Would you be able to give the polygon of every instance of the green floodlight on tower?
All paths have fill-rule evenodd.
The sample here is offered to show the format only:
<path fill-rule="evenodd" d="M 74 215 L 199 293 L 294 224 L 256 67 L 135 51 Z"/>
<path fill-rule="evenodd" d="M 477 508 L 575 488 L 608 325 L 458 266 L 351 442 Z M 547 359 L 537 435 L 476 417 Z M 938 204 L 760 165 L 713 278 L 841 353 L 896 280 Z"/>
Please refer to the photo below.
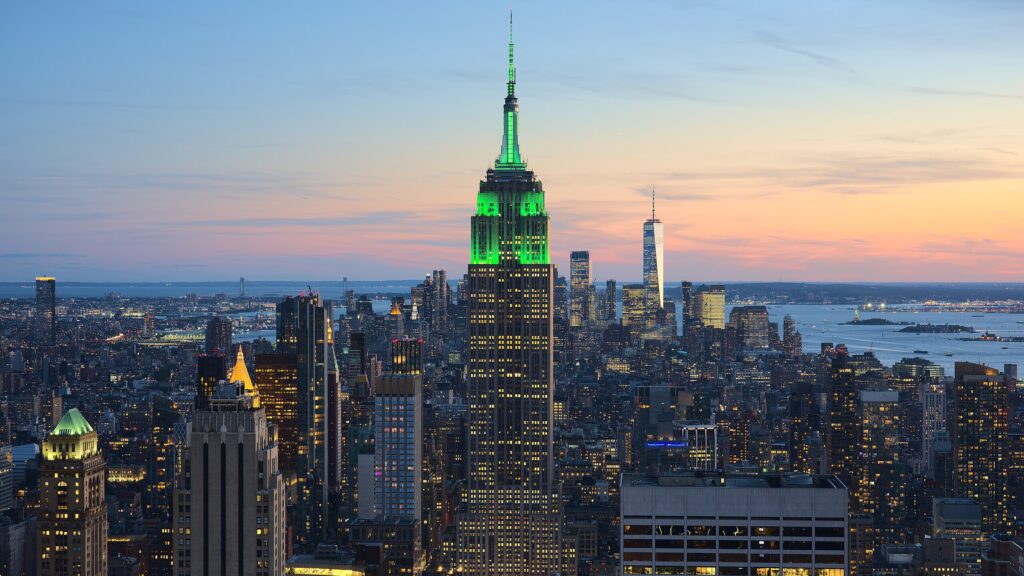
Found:
<path fill-rule="evenodd" d="M 518 139 L 518 104 L 515 90 L 516 76 L 510 14 L 509 27 L 507 92 L 503 110 L 503 138 L 500 153 L 486 179 L 482 181 L 477 196 L 477 210 L 472 219 L 471 248 L 470 263 L 476 265 L 497 265 L 503 262 L 516 262 L 521 265 L 549 264 L 548 223 L 543 186 L 527 168 L 520 153 Z"/>
<path fill-rule="evenodd" d="M 509 55 L 507 93 L 504 109 L 504 132 L 500 155 L 495 162 L 495 168 L 499 170 L 523 170 L 527 165 L 522 159 L 519 149 L 518 138 L 518 107 L 515 89 L 514 45 L 512 35 L 512 17 L 510 12 L 509 27 L 509 42 L 508 47 Z"/>

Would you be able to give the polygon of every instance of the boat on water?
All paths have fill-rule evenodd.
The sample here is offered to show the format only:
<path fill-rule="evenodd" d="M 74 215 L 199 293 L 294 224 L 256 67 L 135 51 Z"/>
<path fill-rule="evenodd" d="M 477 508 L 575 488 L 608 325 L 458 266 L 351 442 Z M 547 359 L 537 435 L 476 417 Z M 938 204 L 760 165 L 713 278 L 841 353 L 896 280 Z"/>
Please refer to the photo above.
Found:
<path fill-rule="evenodd" d="M 916 354 L 927 354 L 930 353 L 926 350 L 914 350 L 913 352 Z"/>
<path fill-rule="evenodd" d="M 944 355 L 948 357 L 952 357 L 953 355 L 953 353 L 951 352 L 946 352 Z"/>

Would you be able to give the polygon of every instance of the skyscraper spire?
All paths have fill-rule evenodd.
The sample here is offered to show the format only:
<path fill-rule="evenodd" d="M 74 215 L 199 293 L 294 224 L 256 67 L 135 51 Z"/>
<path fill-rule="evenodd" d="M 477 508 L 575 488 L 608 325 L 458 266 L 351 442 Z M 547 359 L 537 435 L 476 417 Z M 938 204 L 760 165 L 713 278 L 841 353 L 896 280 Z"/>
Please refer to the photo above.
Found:
<path fill-rule="evenodd" d="M 526 166 L 521 157 L 518 144 L 518 106 L 515 91 L 515 80 L 514 47 L 512 36 L 512 16 L 510 11 L 509 30 L 509 53 L 507 93 L 504 106 L 503 138 L 500 154 L 496 161 L 495 166 L 496 170 L 523 170 Z"/>
<path fill-rule="evenodd" d="M 515 97 L 515 78 L 514 55 L 514 47 L 512 31 L 512 13 L 510 10 L 509 25 L 509 58 L 508 81 L 508 96 Z"/>
<path fill-rule="evenodd" d="M 652 214 L 651 219 L 654 220 L 656 219 L 655 214 L 655 189 L 652 185 L 652 194 L 651 192 L 652 200 Z"/>

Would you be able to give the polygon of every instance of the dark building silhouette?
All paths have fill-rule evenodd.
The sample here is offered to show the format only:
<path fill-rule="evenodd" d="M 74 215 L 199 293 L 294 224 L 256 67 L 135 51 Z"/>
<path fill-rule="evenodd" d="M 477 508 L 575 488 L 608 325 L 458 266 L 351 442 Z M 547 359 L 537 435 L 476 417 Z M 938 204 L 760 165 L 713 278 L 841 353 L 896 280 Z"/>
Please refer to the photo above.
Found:
<path fill-rule="evenodd" d="M 232 350 L 232 336 L 233 328 L 231 320 L 225 317 L 215 316 L 208 321 L 206 329 L 204 349 L 206 353 L 211 353 L 217 351 L 221 352 L 226 356 L 230 354 Z"/>

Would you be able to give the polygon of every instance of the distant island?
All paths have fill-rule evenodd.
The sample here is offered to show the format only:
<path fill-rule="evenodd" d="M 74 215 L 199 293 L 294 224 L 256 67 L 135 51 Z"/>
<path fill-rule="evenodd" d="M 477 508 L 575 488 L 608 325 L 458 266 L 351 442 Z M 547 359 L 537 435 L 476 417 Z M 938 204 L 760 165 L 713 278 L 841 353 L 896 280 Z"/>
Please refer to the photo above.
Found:
<path fill-rule="evenodd" d="M 915 324 L 898 330 L 904 333 L 918 333 L 916 334 L 927 333 L 932 334 L 937 333 L 941 334 L 960 333 L 971 333 L 975 332 L 973 327 L 951 324 Z"/>
<path fill-rule="evenodd" d="M 867 319 L 855 319 L 851 321 L 841 323 L 841 325 L 859 325 L 878 326 L 901 325 L 910 325 L 913 323 L 903 321 L 899 322 L 881 318 L 869 318 Z"/>

